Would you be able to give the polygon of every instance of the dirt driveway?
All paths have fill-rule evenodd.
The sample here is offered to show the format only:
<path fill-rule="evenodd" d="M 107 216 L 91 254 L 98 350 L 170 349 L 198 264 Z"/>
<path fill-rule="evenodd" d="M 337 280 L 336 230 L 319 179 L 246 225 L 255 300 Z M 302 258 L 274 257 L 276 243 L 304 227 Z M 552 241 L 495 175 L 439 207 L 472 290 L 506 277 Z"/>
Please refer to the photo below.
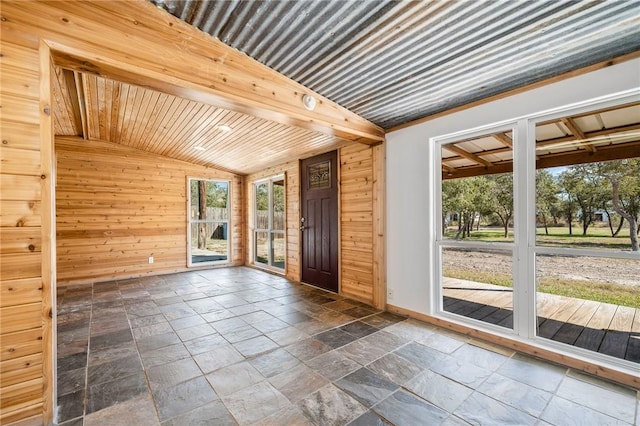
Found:
<path fill-rule="evenodd" d="M 537 259 L 536 266 L 537 273 L 542 276 L 547 277 L 626 285 L 640 287 L 640 261 L 624 259 L 610 259 L 589 257 L 547 256 L 540 255 Z M 510 256 L 499 253 L 491 253 L 472 251 L 446 249 L 444 259 L 444 268 L 467 269 L 474 271 L 491 273 L 491 272 L 507 274 L 511 273 L 512 260 Z"/>

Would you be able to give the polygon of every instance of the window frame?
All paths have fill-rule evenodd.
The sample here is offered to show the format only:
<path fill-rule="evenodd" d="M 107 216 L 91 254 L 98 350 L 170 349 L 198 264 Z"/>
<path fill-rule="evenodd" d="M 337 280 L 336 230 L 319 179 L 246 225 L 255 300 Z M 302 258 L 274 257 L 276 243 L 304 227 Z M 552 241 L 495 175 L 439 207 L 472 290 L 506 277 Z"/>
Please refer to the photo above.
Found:
<path fill-rule="evenodd" d="M 286 181 L 286 174 L 279 174 L 253 181 L 252 184 L 252 205 L 253 219 L 252 242 L 253 253 L 251 261 L 254 266 L 285 275 L 287 267 L 287 252 L 286 243 L 287 235 L 286 216 L 287 212 Z M 277 230 L 273 229 L 273 218 L 274 214 L 273 203 L 273 194 L 274 182 L 283 181 L 284 215 L 284 226 L 282 230 Z M 257 201 L 257 186 L 267 183 L 268 207 L 267 213 L 268 219 L 268 228 L 258 228 Z M 285 253 L 284 266 L 281 268 L 274 265 L 273 252 L 273 235 L 281 235 L 285 242 Z M 267 233 L 267 263 L 262 263 L 257 261 L 257 233 Z"/>
<path fill-rule="evenodd" d="M 204 266 L 227 266 L 232 264 L 231 257 L 232 233 L 232 220 L 231 216 L 232 190 L 231 180 L 224 179 L 195 177 L 187 176 L 187 181 L 186 185 L 187 191 L 187 266 L 189 268 Z M 201 181 L 217 183 L 227 183 L 227 220 L 193 220 L 191 216 L 191 181 Z M 192 225 L 195 223 L 226 223 L 227 235 L 227 250 L 226 259 L 201 262 L 193 262 L 192 247 Z"/>
<path fill-rule="evenodd" d="M 537 255 L 567 255 L 640 260 L 640 253 L 577 248 L 572 247 L 566 248 L 538 246 L 536 240 L 536 141 L 535 132 L 537 123 L 563 117 L 640 101 L 640 89 L 633 89 L 555 108 L 495 123 L 432 137 L 428 141 L 431 170 L 430 184 L 427 188 L 429 208 L 436 213 L 431 216 L 428 236 L 432 250 L 429 260 L 432 266 L 429 312 L 434 316 L 464 326 L 474 328 L 557 353 L 590 360 L 625 371 L 638 369 L 637 363 L 537 336 L 537 293 L 535 263 Z M 455 241 L 442 241 L 442 183 L 441 148 L 443 144 L 505 130 L 513 127 L 514 243 L 465 243 L 461 245 Z M 513 244 L 514 316 L 514 326 L 512 330 L 447 312 L 442 309 L 442 275 L 441 264 L 443 247 L 462 247 L 471 248 L 504 247 Z"/>

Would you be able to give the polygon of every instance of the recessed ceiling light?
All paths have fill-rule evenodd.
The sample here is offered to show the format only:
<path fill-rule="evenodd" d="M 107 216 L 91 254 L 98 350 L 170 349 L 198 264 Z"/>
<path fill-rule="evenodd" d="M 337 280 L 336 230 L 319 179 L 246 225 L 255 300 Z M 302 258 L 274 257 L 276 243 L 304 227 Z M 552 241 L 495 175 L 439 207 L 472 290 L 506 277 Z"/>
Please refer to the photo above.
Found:
<path fill-rule="evenodd" d="M 217 126 L 217 129 L 222 132 L 228 132 L 233 129 L 230 126 L 226 125 L 221 125 Z"/>
<path fill-rule="evenodd" d="M 202 151 L 206 150 L 206 148 L 201 146 L 196 146 L 195 145 L 194 150 Z"/>

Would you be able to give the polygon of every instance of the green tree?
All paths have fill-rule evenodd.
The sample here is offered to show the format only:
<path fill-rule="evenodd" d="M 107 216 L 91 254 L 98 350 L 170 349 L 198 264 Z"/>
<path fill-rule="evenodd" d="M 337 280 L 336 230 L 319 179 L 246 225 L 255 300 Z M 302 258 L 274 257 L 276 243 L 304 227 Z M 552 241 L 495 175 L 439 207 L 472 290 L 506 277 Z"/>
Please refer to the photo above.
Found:
<path fill-rule="evenodd" d="M 490 197 L 492 201 L 492 212 L 499 218 L 504 230 L 504 238 L 508 238 L 508 230 L 512 220 L 514 212 L 513 182 L 512 173 L 504 173 L 506 174 L 501 174 L 489 176 L 486 178 L 490 183 Z"/>
<path fill-rule="evenodd" d="M 597 170 L 599 175 L 609 181 L 611 188 L 611 195 L 613 208 L 619 215 L 626 219 L 629 224 L 631 245 L 631 251 L 640 251 L 640 245 L 638 239 L 638 222 L 640 214 L 640 159 L 630 159 L 611 161 L 597 164 Z"/>
<path fill-rule="evenodd" d="M 545 234 L 549 236 L 548 227 L 548 216 L 555 216 L 555 212 L 559 210 L 560 198 L 559 200 L 558 194 L 560 191 L 560 187 L 552 174 L 547 169 L 541 169 L 536 171 L 536 205 L 537 213 L 540 217 L 543 223 L 545 230 Z"/>
<path fill-rule="evenodd" d="M 560 180 L 562 188 L 565 192 L 567 202 L 575 203 L 571 207 L 578 207 L 578 218 L 582 224 L 583 236 L 586 236 L 589 227 L 592 223 L 595 216 L 595 212 L 601 207 L 603 199 L 606 199 L 606 191 L 603 190 L 603 179 L 593 164 L 587 165 L 575 165 L 562 172 L 560 176 Z M 568 210 L 569 205 L 565 206 Z"/>

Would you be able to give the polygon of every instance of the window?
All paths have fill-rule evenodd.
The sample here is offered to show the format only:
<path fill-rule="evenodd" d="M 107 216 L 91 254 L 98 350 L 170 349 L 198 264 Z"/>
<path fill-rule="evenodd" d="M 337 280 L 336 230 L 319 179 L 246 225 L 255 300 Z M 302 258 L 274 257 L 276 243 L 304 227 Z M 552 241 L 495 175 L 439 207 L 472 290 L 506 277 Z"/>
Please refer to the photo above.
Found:
<path fill-rule="evenodd" d="M 191 266 L 215 263 L 228 263 L 229 254 L 229 182 L 199 179 L 189 179 L 189 205 L 188 209 L 189 227 L 189 244 L 188 265 Z"/>
<path fill-rule="evenodd" d="M 286 250 L 285 221 L 285 183 L 284 176 L 279 176 L 264 181 L 256 182 L 254 186 L 255 201 L 254 206 L 255 217 L 254 230 L 254 264 L 270 268 L 285 269 Z"/>
<path fill-rule="evenodd" d="M 513 174 L 511 170 L 513 162 L 513 128 L 506 129 L 468 138 L 442 142 L 439 147 L 442 170 L 440 185 L 441 226 L 438 234 L 439 264 L 441 273 L 440 300 L 442 311 L 509 329 L 513 329 L 513 298 L 514 208 Z"/>
<path fill-rule="evenodd" d="M 536 335 L 541 338 L 634 362 L 640 362 L 640 341 L 637 333 L 640 329 L 633 319 L 640 314 L 640 289 L 638 277 L 640 270 L 640 255 L 638 222 L 640 218 L 640 159 L 638 123 L 640 119 L 640 102 L 602 107 L 595 107 L 561 113 L 532 122 L 535 127 L 537 164 L 535 190 L 535 261 L 537 322 Z"/>
<path fill-rule="evenodd" d="M 513 334 L 546 347 L 632 369 L 640 363 L 639 319 L 640 315 L 640 228 L 640 94 L 630 94 L 522 119 L 508 125 L 433 139 L 438 164 L 435 199 L 439 215 L 435 227 L 435 255 L 438 283 L 434 288 L 437 315 L 501 334 Z"/>

